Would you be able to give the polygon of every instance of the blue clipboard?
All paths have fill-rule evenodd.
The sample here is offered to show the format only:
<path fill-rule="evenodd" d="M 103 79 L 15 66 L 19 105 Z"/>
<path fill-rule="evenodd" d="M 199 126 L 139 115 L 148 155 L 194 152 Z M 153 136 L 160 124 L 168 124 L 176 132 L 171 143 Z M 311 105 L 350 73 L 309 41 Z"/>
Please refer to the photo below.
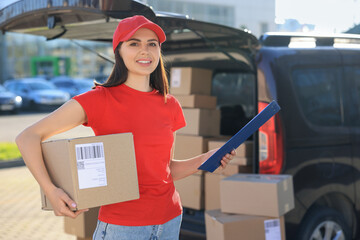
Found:
<path fill-rule="evenodd" d="M 237 148 L 246 140 L 266 122 L 280 110 L 280 108 L 276 101 L 273 101 L 265 108 L 250 121 L 230 139 L 207 160 L 197 169 L 211 172 L 215 171 L 221 164 L 221 160 L 223 156 L 232 151 L 232 150 Z"/>

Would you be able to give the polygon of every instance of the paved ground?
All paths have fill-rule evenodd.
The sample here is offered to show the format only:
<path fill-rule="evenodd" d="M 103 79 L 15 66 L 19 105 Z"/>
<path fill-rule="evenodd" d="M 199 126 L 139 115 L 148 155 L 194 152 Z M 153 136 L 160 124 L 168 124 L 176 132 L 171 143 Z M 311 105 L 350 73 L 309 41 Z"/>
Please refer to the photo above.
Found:
<path fill-rule="evenodd" d="M 64 233 L 63 228 L 63 217 L 57 217 L 51 212 L 41 210 L 40 190 L 36 182 L 26 167 L 14 167 L 16 168 L 0 169 L 0 239 L 9 240 L 75 240 L 77 237 Z"/>
<path fill-rule="evenodd" d="M 0 142 L 15 142 L 15 137 L 24 129 L 39 120 L 48 115 L 48 113 L 35 113 L 33 114 L 29 114 L 7 115 L 0 115 Z M 52 137 L 51 139 L 71 138 L 78 137 L 89 136 L 94 135 L 90 127 L 79 126 L 78 127 Z"/>

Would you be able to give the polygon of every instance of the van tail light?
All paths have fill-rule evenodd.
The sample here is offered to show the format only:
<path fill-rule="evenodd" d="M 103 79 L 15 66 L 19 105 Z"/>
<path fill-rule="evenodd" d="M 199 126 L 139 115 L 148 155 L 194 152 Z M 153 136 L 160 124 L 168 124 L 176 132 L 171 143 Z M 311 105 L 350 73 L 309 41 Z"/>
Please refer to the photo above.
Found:
<path fill-rule="evenodd" d="M 267 121 L 264 125 L 259 128 L 259 172 L 265 174 L 280 174 L 283 164 L 284 152 L 283 133 L 281 125 L 281 120 L 278 113 Z M 269 104 L 264 102 L 258 102 L 258 111 L 260 112 Z"/>

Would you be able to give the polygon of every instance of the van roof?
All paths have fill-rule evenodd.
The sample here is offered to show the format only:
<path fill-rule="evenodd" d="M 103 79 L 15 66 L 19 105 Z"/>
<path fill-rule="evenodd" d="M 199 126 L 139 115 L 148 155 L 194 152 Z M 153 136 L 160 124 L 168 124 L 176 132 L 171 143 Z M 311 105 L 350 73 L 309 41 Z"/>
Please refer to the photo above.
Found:
<path fill-rule="evenodd" d="M 348 45 L 353 46 L 358 45 L 360 48 L 360 35 L 354 34 L 333 34 L 311 33 L 289 32 L 268 32 L 260 37 L 260 43 L 262 46 L 275 47 L 287 47 L 292 45 L 290 44 L 295 42 L 300 43 L 312 44 L 315 48 L 315 46 L 327 46 L 331 47 L 336 46 L 336 44 L 343 46 Z"/>

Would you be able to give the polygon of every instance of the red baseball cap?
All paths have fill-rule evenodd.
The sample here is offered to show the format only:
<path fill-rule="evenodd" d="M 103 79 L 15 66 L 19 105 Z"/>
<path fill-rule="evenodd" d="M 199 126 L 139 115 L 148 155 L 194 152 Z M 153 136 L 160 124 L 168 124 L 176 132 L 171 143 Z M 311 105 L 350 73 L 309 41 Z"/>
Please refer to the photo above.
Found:
<path fill-rule="evenodd" d="M 146 28 L 152 30 L 157 36 L 161 45 L 166 39 L 166 36 L 164 32 L 161 27 L 149 20 L 143 16 L 139 15 L 134 15 L 136 16 L 126 18 L 120 21 L 113 35 L 113 48 L 114 52 L 119 43 L 122 42 L 126 41 L 131 38 L 131 37 L 138 29 L 142 28 Z"/>

